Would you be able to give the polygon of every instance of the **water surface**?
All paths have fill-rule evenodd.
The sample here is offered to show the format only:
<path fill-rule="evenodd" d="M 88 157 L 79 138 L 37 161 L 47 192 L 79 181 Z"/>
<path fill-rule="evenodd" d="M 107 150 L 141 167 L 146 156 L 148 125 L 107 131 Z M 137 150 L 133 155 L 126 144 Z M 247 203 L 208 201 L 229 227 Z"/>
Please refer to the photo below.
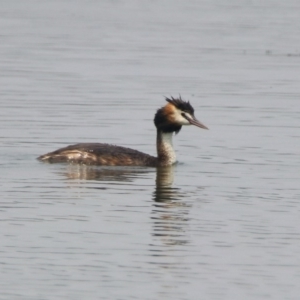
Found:
<path fill-rule="evenodd" d="M 299 226 L 300 208 L 299 165 L 300 133 L 299 78 L 300 48 L 299 31 L 300 25 L 298 1 L 273 1 L 269 3 L 257 1 L 112 1 L 32 1 L 9 1 L 1 9 L 0 29 L 1 105 L 0 115 L 1 219 L 1 270 L 0 275 L 1 299 L 278 299 L 298 299 L 300 292 L 300 237 Z M 39 155 L 69 144 L 80 142 L 106 142 L 130 147 L 155 155 L 155 131 L 152 120 L 156 110 L 164 104 L 164 96 L 180 94 L 194 105 L 197 118 L 211 129 L 207 131 L 194 127 L 183 128 L 174 141 L 179 162 L 176 166 L 167 169 L 93 167 L 43 164 L 34 159 Z"/>

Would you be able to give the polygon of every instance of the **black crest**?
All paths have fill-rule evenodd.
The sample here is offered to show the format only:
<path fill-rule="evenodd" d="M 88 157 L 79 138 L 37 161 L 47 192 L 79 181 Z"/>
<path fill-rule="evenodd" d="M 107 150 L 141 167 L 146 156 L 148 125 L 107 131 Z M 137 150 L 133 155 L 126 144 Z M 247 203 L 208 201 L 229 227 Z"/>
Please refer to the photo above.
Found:
<path fill-rule="evenodd" d="M 187 102 L 183 100 L 182 99 L 180 95 L 177 99 L 172 97 L 170 98 L 165 98 L 167 102 L 168 102 L 172 104 L 177 108 L 185 112 L 187 112 L 191 114 L 192 116 L 194 113 L 194 109 L 190 103 L 191 102 Z"/>

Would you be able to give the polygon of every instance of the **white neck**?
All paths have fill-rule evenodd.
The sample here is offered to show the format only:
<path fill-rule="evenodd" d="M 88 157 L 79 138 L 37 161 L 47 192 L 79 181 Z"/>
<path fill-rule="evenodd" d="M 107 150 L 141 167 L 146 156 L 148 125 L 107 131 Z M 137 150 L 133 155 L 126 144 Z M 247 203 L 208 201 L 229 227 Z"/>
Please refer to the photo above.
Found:
<path fill-rule="evenodd" d="M 176 156 L 172 143 L 173 132 L 169 133 L 164 133 L 158 130 L 157 135 L 157 151 L 158 159 L 160 163 L 160 165 L 165 166 L 174 164 L 176 161 Z"/>

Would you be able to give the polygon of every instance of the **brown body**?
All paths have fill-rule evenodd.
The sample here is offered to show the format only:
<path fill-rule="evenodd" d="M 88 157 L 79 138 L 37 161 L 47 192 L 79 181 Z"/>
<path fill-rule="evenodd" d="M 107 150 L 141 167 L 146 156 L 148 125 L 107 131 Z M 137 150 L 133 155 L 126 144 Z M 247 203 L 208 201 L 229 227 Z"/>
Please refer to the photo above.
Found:
<path fill-rule="evenodd" d="M 121 166 L 150 166 L 154 167 L 158 165 L 158 160 L 157 158 L 133 149 L 107 144 L 99 143 L 83 143 L 68 146 L 46 154 L 39 157 L 38 156 L 38 160 L 44 161 L 48 161 L 50 163 L 58 163 L 65 162 L 81 164 L 92 165 Z"/>

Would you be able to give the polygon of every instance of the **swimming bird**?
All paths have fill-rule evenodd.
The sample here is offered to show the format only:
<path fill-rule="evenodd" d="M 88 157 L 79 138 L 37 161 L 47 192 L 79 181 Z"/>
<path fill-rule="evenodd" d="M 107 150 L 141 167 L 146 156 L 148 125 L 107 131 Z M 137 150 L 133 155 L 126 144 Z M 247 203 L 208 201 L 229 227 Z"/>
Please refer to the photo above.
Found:
<path fill-rule="evenodd" d="M 176 156 L 173 148 L 172 141 L 173 134 L 179 132 L 184 125 L 193 125 L 205 129 L 209 129 L 195 118 L 193 106 L 188 102 L 184 101 L 181 97 L 177 98 L 170 97 L 165 99 L 168 103 L 157 111 L 154 118 L 154 123 L 157 130 L 156 147 L 157 145 L 157 157 L 152 156 L 133 149 L 102 143 L 81 143 L 68 146 L 40 156 L 38 160 L 51 163 L 61 163 L 65 162 L 70 163 L 92 165 L 117 166 L 139 166 L 156 167 L 173 165 L 176 161 Z"/>

